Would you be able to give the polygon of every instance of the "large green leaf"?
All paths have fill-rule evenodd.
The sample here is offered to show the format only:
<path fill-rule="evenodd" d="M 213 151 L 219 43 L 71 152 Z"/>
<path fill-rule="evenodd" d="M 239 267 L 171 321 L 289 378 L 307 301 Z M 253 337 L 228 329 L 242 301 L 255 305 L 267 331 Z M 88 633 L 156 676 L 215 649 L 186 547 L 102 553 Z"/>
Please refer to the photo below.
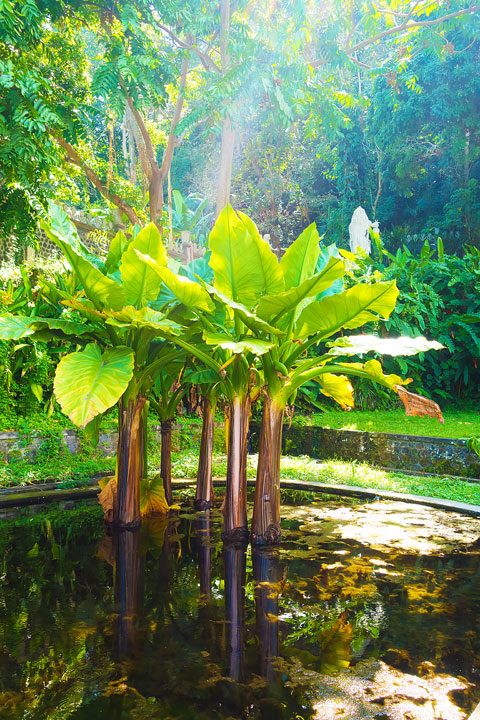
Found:
<path fill-rule="evenodd" d="M 48 222 L 42 220 L 42 226 L 44 230 L 53 242 L 56 242 L 53 236 L 70 245 L 78 254 L 82 255 L 88 259 L 91 253 L 81 241 L 78 235 L 77 229 L 63 208 L 51 202 L 49 203 Z"/>
<path fill-rule="evenodd" d="M 147 328 L 169 334 L 179 332 L 182 327 L 170 320 L 162 313 L 147 307 L 137 309 L 131 306 L 127 306 L 120 311 L 107 311 L 104 313 L 107 317 L 107 324 L 119 327 L 126 327 Z"/>
<path fill-rule="evenodd" d="M 247 336 L 237 341 L 226 334 L 214 333 L 207 331 L 203 331 L 203 337 L 207 345 L 219 347 L 230 351 L 235 354 L 250 352 L 258 356 L 262 355 L 269 351 L 274 346 L 270 342 L 252 337 Z"/>
<path fill-rule="evenodd" d="M 286 290 L 297 287 L 307 279 L 314 275 L 320 251 L 320 238 L 315 224 L 311 223 L 301 234 L 286 251 L 280 262 L 280 266 L 284 276 Z"/>
<path fill-rule="evenodd" d="M 254 263 L 258 265 L 262 270 L 263 276 L 263 287 L 261 291 L 261 295 L 278 293 L 284 291 L 285 287 L 285 282 L 278 258 L 271 248 L 268 242 L 262 238 L 255 223 L 244 213 L 237 211 L 238 216 L 255 242 L 258 258 Z"/>
<path fill-rule="evenodd" d="M 163 266 L 167 266 L 167 255 L 158 228 L 151 222 L 140 231 L 124 253 L 121 260 L 120 267 L 121 276 L 126 295 L 126 304 L 141 308 L 157 298 L 160 290 L 161 280 L 157 272 L 138 257 L 137 251 L 151 257 L 157 264 Z"/>
<path fill-rule="evenodd" d="M 141 260 L 154 270 L 170 291 L 183 305 L 190 308 L 194 308 L 208 312 L 213 311 L 214 305 L 206 289 L 200 284 L 191 280 L 187 277 L 176 274 L 166 267 L 160 265 L 152 258 L 148 255 L 142 253 L 137 250 L 137 254 Z"/>
<path fill-rule="evenodd" d="M 302 338 L 315 334 L 322 338 L 327 338 L 342 329 L 349 329 L 359 327 L 370 321 L 375 321 L 379 318 L 388 318 L 395 306 L 398 293 L 395 281 L 388 282 L 378 282 L 374 284 L 359 284 L 343 292 L 325 298 L 319 301 L 313 302 L 304 308 L 297 321 L 295 333 L 298 338 Z"/>
<path fill-rule="evenodd" d="M 337 258 L 330 258 L 327 264 L 323 270 L 286 291 L 275 295 L 267 295 L 260 300 L 257 310 L 258 315 L 265 320 L 269 320 L 274 317 L 278 318 L 282 315 L 296 309 L 305 298 L 311 297 L 319 294 L 329 288 L 333 282 L 344 275 L 345 269 L 343 261 Z"/>
<path fill-rule="evenodd" d="M 330 354 L 339 356 L 342 355 L 353 355 L 364 354 L 372 351 L 380 354 L 394 356 L 409 356 L 424 352 L 431 350 L 440 350 L 444 348 L 442 344 L 436 341 L 429 341 L 424 336 L 419 336 L 414 338 L 406 336 L 391 338 L 382 338 L 377 335 L 363 335 L 344 337 L 340 338 L 331 344 Z"/>
<path fill-rule="evenodd" d="M 269 254 L 270 250 L 263 241 L 259 242 L 257 237 L 252 235 L 249 228 L 231 206 L 227 205 L 220 214 L 210 234 L 209 241 L 211 252 L 210 264 L 214 273 L 214 284 L 216 288 L 234 301 L 241 303 L 251 309 L 262 295 L 273 291 L 266 291 L 267 283 L 273 287 L 274 280 L 273 265 Z"/>
<path fill-rule="evenodd" d="M 31 327 L 32 319 L 31 317 L 19 315 L 6 314 L 0 316 L 0 340 L 17 340 L 32 334 L 35 332 Z"/>
<path fill-rule="evenodd" d="M 253 332 L 264 332 L 276 335 L 282 335 L 283 331 L 271 325 L 246 308 L 243 304 L 234 301 L 213 286 L 205 285 L 210 293 L 221 301 L 225 306 L 231 310 L 233 315 L 238 317 L 244 324 L 249 329 Z"/>
<path fill-rule="evenodd" d="M 88 344 L 84 350 L 72 353 L 62 358 L 55 373 L 54 388 L 55 395 L 63 411 L 77 426 L 84 427 L 95 417 L 115 405 L 126 390 L 133 375 L 134 365 L 134 352 L 128 347 L 117 347 L 108 349 L 102 354 L 100 348 L 94 344 Z"/>
<path fill-rule="evenodd" d="M 88 298 L 94 303 L 95 307 L 100 308 L 106 307 L 119 310 L 125 303 L 125 297 L 123 289 L 117 282 L 103 274 L 100 269 L 82 254 L 82 249 L 75 240 L 75 233 L 66 231 L 70 223 L 66 221 L 60 226 L 65 232 L 64 236 L 58 227 L 41 220 L 41 226 L 47 235 L 62 251 L 75 273 Z"/>
<path fill-rule="evenodd" d="M 108 273 L 113 273 L 118 270 L 123 253 L 125 252 L 129 245 L 130 241 L 120 229 L 113 238 L 110 244 L 109 249 L 105 263 L 105 268 Z"/>
<path fill-rule="evenodd" d="M 31 318 L 31 326 L 35 331 L 47 328 L 50 330 L 58 330 L 66 335 L 73 335 L 78 336 L 86 334 L 93 331 L 93 326 L 76 321 L 63 318 Z"/>

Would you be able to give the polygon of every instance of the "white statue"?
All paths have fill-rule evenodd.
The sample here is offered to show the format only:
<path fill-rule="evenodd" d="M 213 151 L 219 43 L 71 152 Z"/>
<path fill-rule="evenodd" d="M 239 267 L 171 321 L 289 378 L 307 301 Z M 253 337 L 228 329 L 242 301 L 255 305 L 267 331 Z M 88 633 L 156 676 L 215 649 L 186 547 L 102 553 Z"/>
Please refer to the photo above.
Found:
<path fill-rule="evenodd" d="M 370 255 L 371 249 L 370 233 L 369 232 L 371 227 L 378 234 L 378 221 L 371 222 L 368 217 L 365 210 L 359 205 L 354 212 L 349 227 L 350 247 L 352 252 L 356 253 L 358 249 L 362 249 L 367 255 Z"/>

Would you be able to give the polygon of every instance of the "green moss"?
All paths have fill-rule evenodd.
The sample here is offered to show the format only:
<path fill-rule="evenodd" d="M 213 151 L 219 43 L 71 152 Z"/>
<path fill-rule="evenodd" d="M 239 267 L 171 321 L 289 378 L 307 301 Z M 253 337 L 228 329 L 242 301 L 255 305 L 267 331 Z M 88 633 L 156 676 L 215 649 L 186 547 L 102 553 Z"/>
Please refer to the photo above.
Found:
<path fill-rule="evenodd" d="M 341 411 L 329 411 L 308 415 L 294 415 L 293 424 L 299 426 L 313 425 L 326 428 L 378 432 L 394 433 L 452 438 L 469 438 L 475 435 L 480 435 L 480 414 L 472 410 L 462 411 L 448 408 L 444 412 L 445 423 L 442 425 L 438 420 L 430 418 L 407 417 L 402 409 L 396 410 L 385 410 L 367 411 L 353 410 L 349 412 Z"/>

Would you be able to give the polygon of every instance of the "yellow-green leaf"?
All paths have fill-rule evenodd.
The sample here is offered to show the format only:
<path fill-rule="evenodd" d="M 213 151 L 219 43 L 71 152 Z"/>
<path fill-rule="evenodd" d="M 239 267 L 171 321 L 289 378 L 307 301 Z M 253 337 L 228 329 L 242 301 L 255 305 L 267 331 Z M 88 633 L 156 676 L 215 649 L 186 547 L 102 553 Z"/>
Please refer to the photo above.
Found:
<path fill-rule="evenodd" d="M 140 259 L 136 251 L 149 256 L 159 265 L 167 266 L 167 256 L 165 248 L 162 242 L 160 233 L 155 224 L 151 223 L 140 231 L 133 241 L 129 244 L 128 248 L 123 254 L 120 265 L 120 273 L 126 296 L 126 304 L 141 308 L 157 298 L 161 285 L 161 280 L 156 271 Z"/>
<path fill-rule="evenodd" d="M 257 237 L 258 231 L 254 234 L 251 224 L 242 219 L 231 206 L 227 205 L 220 214 L 210 234 L 209 241 L 211 256 L 209 263 L 214 273 L 214 286 L 234 301 L 244 304 L 250 310 L 262 295 L 273 292 L 276 280 L 276 273 L 271 250 L 265 242 Z"/>
<path fill-rule="evenodd" d="M 169 506 L 166 500 L 162 481 L 161 477 L 159 475 L 149 478 L 143 478 L 140 483 L 140 511 L 142 516 L 147 516 L 153 514 L 165 514 L 171 509 L 179 510 L 181 506 L 175 505 Z"/>
<path fill-rule="evenodd" d="M 320 251 L 320 238 L 316 226 L 313 222 L 311 225 L 307 227 L 285 252 L 280 261 L 280 266 L 284 276 L 285 282 L 285 286 L 287 290 L 298 286 L 307 279 L 314 275 Z"/>
<path fill-rule="evenodd" d="M 104 275 L 98 267 L 92 263 L 88 257 L 84 254 L 83 249 L 72 224 L 64 212 L 57 208 L 55 218 L 51 222 L 41 221 L 41 226 L 49 238 L 59 247 L 74 271 L 86 295 L 94 304 L 96 308 L 106 307 L 117 310 L 125 304 L 125 295 L 122 286 L 111 278 Z"/>
<path fill-rule="evenodd" d="M 96 344 L 88 344 L 84 350 L 72 353 L 63 357 L 56 369 L 54 384 L 55 395 L 63 411 L 77 426 L 84 427 L 95 417 L 115 405 L 127 388 L 133 375 L 134 363 L 134 355 L 132 349 L 125 347 L 108 348 L 103 354 Z"/>
<path fill-rule="evenodd" d="M 322 293 L 331 286 L 334 281 L 342 277 L 345 271 L 345 267 L 343 261 L 337 258 L 330 258 L 327 264 L 322 271 L 284 292 L 274 295 L 267 295 L 260 300 L 257 310 L 258 315 L 265 320 L 269 320 L 274 317 L 280 316 L 297 308 L 300 303 L 306 298 Z"/>
<path fill-rule="evenodd" d="M 148 255 L 142 253 L 136 250 L 138 257 L 152 269 L 153 269 L 168 288 L 179 301 L 187 307 L 210 312 L 214 309 L 214 304 L 205 288 L 198 283 L 193 281 L 186 277 L 178 275 L 168 268 L 159 264 L 152 258 Z"/>
<path fill-rule="evenodd" d="M 320 339 L 327 338 L 342 329 L 358 328 L 368 322 L 378 320 L 379 317 L 386 319 L 394 309 L 398 293 L 395 281 L 370 284 L 359 284 L 343 292 L 327 297 L 320 301 L 311 303 L 303 310 L 298 319 L 296 326 L 295 333 L 298 338 L 303 338 L 317 333 Z"/>

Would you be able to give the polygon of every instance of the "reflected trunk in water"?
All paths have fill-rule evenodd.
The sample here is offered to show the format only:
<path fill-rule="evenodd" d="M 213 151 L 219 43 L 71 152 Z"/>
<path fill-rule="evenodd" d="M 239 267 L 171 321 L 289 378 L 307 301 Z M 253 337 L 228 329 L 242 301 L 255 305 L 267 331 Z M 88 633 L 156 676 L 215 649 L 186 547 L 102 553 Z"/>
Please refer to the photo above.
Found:
<path fill-rule="evenodd" d="M 229 544 L 224 549 L 225 612 L 226 636 L 226 669 L 227 675 L 237 682 L 242 681 L 244 676 L 245 632 L 245 594 L 246 572 L 246 544 Z"/>
<path fill-rule="evenodd" d="M 162 480 L 165 496 L 168 505 L 171 505 L 173 501 L 172 492 L 171 457 L 172 435 L 172 427 L 173 421 L 171 419 L 167 420 L 161 421 L 161 446 L 160 473 Z"/>
<path fill-rule="evenodd" d="M 211 402 L 209 398 L 204 396 L 202 400 L 202 432 L 197 476 L 196 497 L 194 503 L 194 507 L 199 510 L 205 510 L 209 509 L 213 506 L 214 494 L 212 476 L 212 466 L 214 443 L 214 428 L 215 404 Z"/>
<path fill-rule="evenodd" d="M 211 562 L 212 558 L 211 535 L 211 520 L 209 511 L 198 516 L 193 522 L 193 533 L 192 542 L 195 549 L 198 561 L 200 592 L 201 600 L 208 601 L 211 596 Z"/>
<path fill-rule="evenodd" d="M 119 427 L 117 453 L 117 492 L 114 510 L 114 526 L 121 528 L 133 528 L 139 526 L 141 521 L 140 510 L 140 482 L 144 474 L 144 459 L 145 429 L 146 421 L 144 410 L 146 400 L 143 396 L 126 401 L 121 401 L 119 408 Z"/>
<path fill-rule="evenodd" d="M 256 545 L 270 545 L 277 544 L 280 540 L 281 535 L 280 524 L 280 466 L 284 410 L 283 406 L 278 406 L 267 394 L 264 399 L 260 436 L 254 506 L 252 525 L 252 543 Z"/>
<path fill-rule="evenodd" d="M 139 551 L 140 539 L 139 530 L 116 532 L 113 539 L 115 550 L 114 588 L 117 615 L 116 634 L 116 652 L 118 659 L 132 658 L 138 649 L 138 640 L 137 625 L 142 593 L 142 575 L 141 560 Z"/>
<path fill-rule="evenodd" d="M 222 536 L 225 541 L 243 541 L 248 539 L 247 511 L 246 507 L 247 491 L 247 477 L 246 473 L 247 457 L 247 439 L 249 424 L 250 401 L 248 396 L 243 397 L 237 396 L 229 404 L 229 430 L 227 464 L 226 492 L 224 506 L 224 531 Z"/>
<path fill-rule="evenodd" d="M 252 555 L 255 586 L 256 630 L 260 646 L 261 675 L 271 682 L 276 679 L 276 672 L 272 663 L 273 659 L 279 656 L 279 624 L 278 620 L 280 583 L 282 576 L 282 569 L 280 565 L 278 555 L 273 550 L 254 549 Z"/>

